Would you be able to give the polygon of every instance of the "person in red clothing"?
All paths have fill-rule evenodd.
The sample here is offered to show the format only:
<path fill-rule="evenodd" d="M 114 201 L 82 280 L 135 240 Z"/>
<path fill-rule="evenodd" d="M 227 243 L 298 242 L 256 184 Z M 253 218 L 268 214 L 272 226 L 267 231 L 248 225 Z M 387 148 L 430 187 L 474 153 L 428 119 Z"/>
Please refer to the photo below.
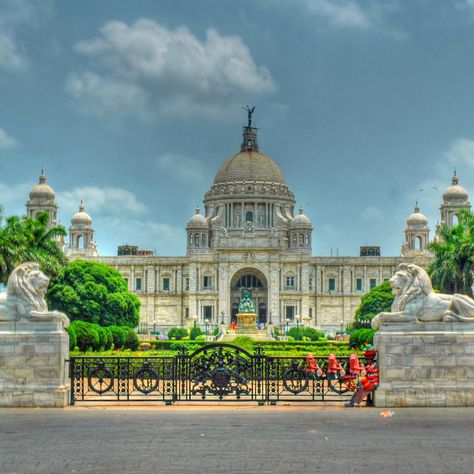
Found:
<path fill-rule="evenodd" d="M 379 373 L 376 358 L 377 351 L 371 344 L 367 344 L 364 349 L 364 354 L 366 361 L 365 367 L 361 370 L 357 389 L 349 402 L 344 406 L 353 408 L 356 403 L 359 406 L 368 395 L 377 388 L 379 381 Z"/>

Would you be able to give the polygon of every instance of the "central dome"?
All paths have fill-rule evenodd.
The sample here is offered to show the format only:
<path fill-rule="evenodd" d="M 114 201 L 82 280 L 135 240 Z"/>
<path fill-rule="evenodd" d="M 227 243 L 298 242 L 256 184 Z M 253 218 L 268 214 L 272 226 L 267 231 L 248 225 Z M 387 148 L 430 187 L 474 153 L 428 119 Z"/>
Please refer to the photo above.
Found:
<path fill-rule="evenodd" d="M 262 181 L 282 184 L 287 185 L 282 172 L 278 165 L 270 158 L 256 150 L 246 150 L 234 155 L 225 161 L 218 171 L 213 184 L 219 184 L 227 182 L 240 181 Z"/>

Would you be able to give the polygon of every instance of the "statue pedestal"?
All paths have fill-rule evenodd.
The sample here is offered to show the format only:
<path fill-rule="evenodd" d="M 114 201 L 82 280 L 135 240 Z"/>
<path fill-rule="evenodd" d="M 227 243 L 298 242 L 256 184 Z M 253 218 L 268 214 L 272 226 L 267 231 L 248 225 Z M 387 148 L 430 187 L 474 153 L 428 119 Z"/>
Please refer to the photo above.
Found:
<path fill-rule="evenodd" d="M 24 320 L 19 322 L 0 322 L 0 407 L 64 407 L 70 404 L 70 392 L 66 362 L 69 356 L 69 335 L 64 331 L 62 322 L 33 322 Z"/>
<path fill-rule="evenodd" d="M 377 407 L 435 407 L 474 406 L 474 323 L 413 323 L 383 324 L 375 336 L 374 343 L 379 353 L 380 384 L 375 393 L 375 403 Z"/>
<path fill-rule="evenodd" d="M 256 333 L 256 321 L 257 313 L 237 313 L 237 327 L 236 334 L 252 334 Z"/>

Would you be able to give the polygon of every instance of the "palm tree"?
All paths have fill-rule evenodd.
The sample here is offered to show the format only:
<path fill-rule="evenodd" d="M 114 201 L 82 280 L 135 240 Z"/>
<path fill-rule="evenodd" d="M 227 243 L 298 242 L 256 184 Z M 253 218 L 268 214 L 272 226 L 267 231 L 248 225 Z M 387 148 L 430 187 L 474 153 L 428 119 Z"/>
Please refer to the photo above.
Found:
<path fill-rule="evenodd" d="M 461 210 L 458 214 L 458 224 L 452 227 L 442 226 L 439 233 L 440 237 L 439 242 L 433 242 L 429 248 L 433 252 L 435 259 L 429 268 L 429 272 L 435 287 L 444 292 L 449 293 L 460 293 L 473 296 L 472 286 L 474 282 L 474 214 L 467 210 Z"/>
<path fill-rule="evenodd" d="M 10 274 L 15 267 L 26 261 L 34 261 L 39 263 L 41 267 L 47 274 L 55 275 L 66 262 L 66 258 L 58 243 L 58 237 L 67 235 L 62 226 L 53 226 L 49 229 L 48 222 L 49 217 L 47 213 L 40 213 L 33 219 L 25 217 L 11 216 L 6 219 L 3 225 L 3 213 L 0 207 L 0 283 L 6 284 Z"/>

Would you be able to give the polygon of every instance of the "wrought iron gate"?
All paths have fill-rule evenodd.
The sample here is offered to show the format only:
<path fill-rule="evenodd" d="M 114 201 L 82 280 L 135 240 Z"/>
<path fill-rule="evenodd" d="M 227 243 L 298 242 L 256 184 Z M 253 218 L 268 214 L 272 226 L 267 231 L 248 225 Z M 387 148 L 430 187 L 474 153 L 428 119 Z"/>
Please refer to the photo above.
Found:
<path fill-rule="evenodd" d="M 302 402 L 307 401 L 346 401 L 350 395 L 342 372 L 318 376 L 307 371 L 305 356 L 268 356 L 258 347 L 253 354 L 232 344 L 219 343 L 205 346 L 190 354 L 184 349 L 176 356 L 145 356 L 141 357 L 77 356 L 70 358 L 71 403 L 93 401 L 115 402 L 160 401 L 169 404 L 179 401 L 254 402 L 261 404 L 274 404 L 280 401 Z M 316 362 L 326 374 L 327 358 L 318 357 Z M 339 357 L 342 366 L 347 366 L 348 357 Z"/>

